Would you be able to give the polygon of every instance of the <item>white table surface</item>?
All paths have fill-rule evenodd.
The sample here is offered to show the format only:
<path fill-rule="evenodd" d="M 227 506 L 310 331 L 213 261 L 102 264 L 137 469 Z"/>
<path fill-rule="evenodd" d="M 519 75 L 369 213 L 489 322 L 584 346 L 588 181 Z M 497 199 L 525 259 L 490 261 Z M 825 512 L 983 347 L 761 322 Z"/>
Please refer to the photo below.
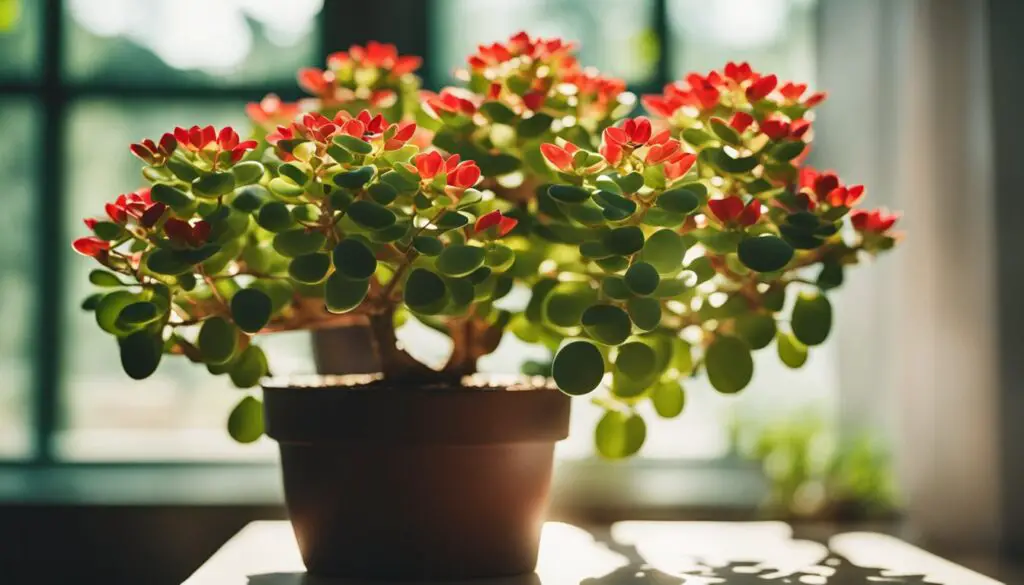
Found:
<path fill-rule="evenodd" d="M 824 543 L 794 539 L 789 525 L 776 522 L 731 523 L 705 522 L 623 522 L 594 533 L 572 525 L 552 522 L 545 525 L 537 571 L 534 575 L 478 582 L 496 585 L 754 585 L 767 584 L 818 585 L 929 584 L 946 585 L 1005 585 L 887 535 L 865 532 L 840 533 Z M 228 542 L 187 581 L 184 585 L 328 585 L 339 582 L 306 576 L 289 523 L 281 521 L 252 522 Z"/>

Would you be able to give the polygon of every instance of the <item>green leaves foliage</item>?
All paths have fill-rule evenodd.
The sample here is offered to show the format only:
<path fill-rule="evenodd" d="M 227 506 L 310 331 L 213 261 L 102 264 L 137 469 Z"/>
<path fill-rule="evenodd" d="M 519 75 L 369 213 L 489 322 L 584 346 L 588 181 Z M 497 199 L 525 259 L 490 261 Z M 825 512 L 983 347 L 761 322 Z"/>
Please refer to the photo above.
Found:
<path fill-rule="evenodd" d="M 746 387 L 752 379 L 753 371 L 753 362 L 748 345 L 738 338 L 719 334 L 711 343 L 705 353 L 705 368 L 710 382 L 715 389 L 724 394 L 734 394 Z"/>
<path fill-rule="evenodd" d="M 233 320 L 240 329 L 248 333 L 257 333 L 269 322 L 273 309 L 273 302 L 268 294 L 256 288 L 247 288 L 239 291 L 233 295 L 230 305 Z"/>
<path fill-rule="evenodd" d="M 588 307 L 582 315 L 581 320 L 582 325 L 587 334 L 596 341 L 608 345 L 618 345 L 624 342 L 631 332 L 631 322 L 628 314 L 619 307 L 612 305 L 599 304 Z"/>
<path fill-rule="evenodd" d="M 646 438 L 646 425 L 642 418 L 634 413 L 627 413 L 616 411 L 607 411 L 599 422 L 595 430 L 595 446 L 598 452 L 602 457 L 610 459 L 621 459 L 633 455 L 639 451 Z"/>
<path fill-rule="evenodd" d="M 820 293 L 802 293 L 798 297 L 794 305 L 790 323 L 795 337 L 804 345 L 809 346 L 819 345 L 826 340 L 830 332 L 832 324 L 832 307 L 826 296 Z"/>
<path fill-rule="evenodd" d="M 215 364 L 223 364 L 229 361 L 235 354 L 238 344 L 238 333 L 234 325 L 222 317 L 212 317 L 203 322 L 198 337 L 197 343 L 201 356 L 206 363 Z"/>
<path fill-rule="evenodd" d="M 604 375 L 604 358 L 596 346 L 588 341 L 579 340 L 570 342 L 559 349 L 554 358 L 552 365 L 552 376 L 559 389 L 569 395 L 582 395 L 593 391 L 601 382 Z"/>
<path fill-rule="evenodd" d="M 228 432 L 234 440 L 240 443 L 252 443 L 259 439 L 264 432 L 263 409 L 261 401 L 252 396 L 246 396 L 237 404 L 230 414 L 227 423 Z"/>
<path fill-rule="evenodd" d="M 436 274 L 423 268 L 416 268 L 410 273 L 405 289 L 405 303 L 415 312 L 427 315 L 436 314 L 443 310 L 448 300 L 448 288 L 444 280 Z"/>
<path fill-rule="evenodd" d="M 437 259 L 436 264 L 437 269 L 441 274 L 452 277 L 459 277 L 466 276 L 481 267 L 484 263 L 486 253 L 483 247 L 467 245 L 451 245 L 444 250 Z"/>
<path fill-rule="evenodd" d="M 747 238 L 740 242 L 738 248 L 738 254 L 741 261 L 747 267 L 758 272 L 772 272 L 780 270 L 785 267 L 794 256 L 794 248 L 778 237 L 770 235 Z"/>
<path fill-rule="evenodd" d="M 122 367 L 129 377 L 136 380 L 141 380 L 147 378 L 155 372 L 161 360 L 163 347 L 162 338 L 147 331 L 138 331 L 118 340 L 120 357 Z"/>

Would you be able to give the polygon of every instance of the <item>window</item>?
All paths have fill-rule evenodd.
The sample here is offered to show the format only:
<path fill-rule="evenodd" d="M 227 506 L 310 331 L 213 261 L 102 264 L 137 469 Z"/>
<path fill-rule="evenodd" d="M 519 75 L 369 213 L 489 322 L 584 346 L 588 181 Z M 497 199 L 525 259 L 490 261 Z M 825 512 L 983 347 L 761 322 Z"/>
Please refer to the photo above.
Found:
<path fill-rule="evenodd" d="M 497 40 L 522 29 L 545 36 L 560 35 L 581 43 L 580 61 L 626 79 L 637 93 L 652 92 L 689 69 L 707 70 L 735 58 L 788 77 L 813 80 L 815 56 L 814 0 L 529 0 L 432 0 L 424 10 L 428 18 L 391 28 L 377 24 L 362 30 L 332 16 L 347 10 L 383 11 L 376 6 L 341 7 L 319 0 L 221 0 L 0 0 L 0 128 L 9 139 L 0 144 L 0 179 L 7 208 L 0 220 L 3 270 L 0 274 L 0 317 L 6 325 L 0 340 L 0 368 L 6 379 L 0 390 L 0 457 L 25 456 L 36 443 L 39 458 L 74 461 L 269 459 L 274 446 L 236 447 L 223 431 L 224 420 L 238 395 L 225 382 L 182 360 L 167 360 L 152 379 L 131 384 L 117 368 L 116 346 L 76 306 L 87 290 L 88 264 L 74 259 L 66 241 L 81 230 L 80 217 L 102 213 L 102 203 L 132 187 L 139 168 L 126 152 L 126 144 L 178 124 L 246 125 L 242 105 L 271 91 L 297 98 L 293 72 L 300 66 L 320 64 L 329 51 L 349 45 L 351 35 L 368 34 L 423 52 L 430 61 L 427 87 L 449 85 L 452 73 L 476 44 Z M 729 421 L 736 417 L 771 417 L 807 407 L 826 413 L 834 407 L 837 385 L 833 350 L 828 346 L 818 349 L 801 372 L 787 371 L 767 349 L 761 352 L 754 384 L 742 397 L 721 397 L 701 380 L 687 382 L 687 412 L 677 421 L 652 421 L 642 456 L 653 459 L 718 459 L 730 453 Z M 313 370 L 307 334 L 270 336 L 264 343 L 279 374 Z M 572 438 L 560 448 L 565 458 L 591 457 L 591 431 L 601 411 L 580 399 L 574 411 Z M 509 371 L 525 359 L 546 359 L 545 351 L 508 339 L 480 365 L 487 371 Z M 41 259 L 23 251 L 37 249 L 34 219 L 43 214 L 48 231 Z M 403 334 L 432 341 L 418 345 L 437 349 L 429 332 L 412 329 Z M 57 309 L 43 313 L 35 303 L 52 303 Z M 56 351 L 33 340 L 54 340 Z"/>

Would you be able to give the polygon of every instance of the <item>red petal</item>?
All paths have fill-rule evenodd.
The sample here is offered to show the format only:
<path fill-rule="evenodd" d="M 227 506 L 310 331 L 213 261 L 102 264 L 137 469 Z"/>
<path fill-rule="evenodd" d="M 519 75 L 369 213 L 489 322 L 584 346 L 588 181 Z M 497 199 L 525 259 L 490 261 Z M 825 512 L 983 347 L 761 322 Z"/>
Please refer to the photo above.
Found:
<path fill-rule="evenodd" d="M 499 224 L 502 217 L 500 211 L 494 210 L 478 218 L 474 226 L 474 232 L 479 233 Z"/>
<path fill-rule="evenodd" d="M 629 136 L 623 128 L 615 127 L 609 127 L 604 130 L 603 136 L 606 142 L 616 145 L 621 145 L 627 143 L 629 140 Z M 627 120 L 628 124 L 632 120 Z"/>
<path fill-rule="evenodd" d="M 198 246 L 204 243 L 208 240 L 212 229 L 212 225 L 205 221 L 199 221 L 196 225 L 191 228 L 191 237 L 190 239 L 191 243 Z"/>
<path fill-rule="evenodd" d="M 732 117 L 729 122 L 729 125 L 740 133 L 744 132 L 754 121 L 754 118 L 749 113 L 737 111 Z"/>
<path fill-rule="evenodd" d="M 827 97 L 827 92 L 817 92 L 808 97 L 803 103 L 804 106 L 808 108 L 814 107 L 824 101 Z"/>
<path fill-rule="evenodd" d="M 414 123 L 408 122 L 400 125 L 393 139 L 404 142 L 409 141 L 415 133 L 418 126 Z"/>
<path fill-rule="evenodd" d="M 748 205 L 744 207 L 739 217 L 739 223 L 744 226 L 748 227 L 754 225 L 759 219 L 761 215 L 761 202 L 754 198 Z"/>
<path fill-rule="evenodd" d="M 203 141 L 202 146 L 206 146 L 217 141 L 217 131 L 212 125 L 208 125 L 202 129 L 202 137 Z"/>
<path fill-rule="evenodd" d="M 770 119 L 761 123 L 761 131 L 765 134 L 772 140 L 780 140 L 787 137 L 790 132 L 790 125 L 789 123 L 779 119 Z"/>
<path fill-rule="evenodd" d="M 632 142 L 635 144 L 640 145 L 646 144 L 651 137 L 652 133 L 652 127 L 649 119 L 643 116 L 635 118 L 635 125 L 630 137 Z"/>
<path fill-rule="evenodd" d="M 163 215 L 166 210 L 166 205 L 159 202 L 148 207 L 142 215 L 140 219 L 140 224 L 147 228 L 153 227 Z"/>
<path fill-rule="evenodd" d="M 543 156 L 557 168 L 561 170 L 569 170 L 572 165 L 572 156 L 564 149 L 552 143 L 543 143 L 540 147 Z"/>
<path fill-rule="evenodd" d="M 96 257 L 110 248 L 110 243 L 93 236 L 76 239 L 73 243 L 73 249 L 80 254 L 91 257 Z"/>
<path fill-rule="evenodd" d="M 524 105 L 530 110 L 535 111 L 541 108 L 546 98 L 546 94 L 538 91 L 530 92 L 523 96 Z"/>
<path fill-rule="evenodd" d="M 203 147 L 205 143 L 203 141 L 203 131 L 198 126 L 194 126 L 189 129 L 189 141 L 194 148 L 199 149 Z"/>
<path fill-rule="evenodd" d="M 478 166 L 474 162 L 468 161 L 456 169 L 454 183 L 451 182 L 451 177 L 449 177 L 449 183 L 457 187 L 466 188 L 474 186 L 481 176 L 481 172 Z"/>
<path fill-rule="evenodd" d="M 95 218 L 84 218 L 83 221 L 87 228 L 91 230 L 95 227 L 99 220 Z"/>
<path fill-rule="evenodd" d="M 397 59 L 391 70 L 392 74 L 397 75 L 403 75 L 415 71 L 421 67 L 422 63 L 422 58 L 415 56 L 402 56 Z"/>
<path fill-rule="evenodd" d="M 456 170 L 459 165 L 461 160 L 461 156 L 457 154 L 453 154 L 448 157 L 445 161 L 443 170 L 447 173 L 451 173 Z"/>
<path fill-rule="evenodd" d="M 600 154 L 612 165 L 616 165 L 621 161 L 622 153 L 622 149 L 620 145 L 605 141 L 601 145 L 599 149 Z"/>
<path fill-rule="evenodd" d="M 137 157 L 148 163 L 153 160 L 153 153 L 147 148 L 142 144 L 135 143 L 130 145 L 130 151 Z"/>
<path fill-rule="evenodd" d="M 708 202 L 709 207 L 714 215 L 724 223 L 728 223 L 736 219 L 743 212 L 744 206 L 741 199 L 735 195 L 724 199 L 715 199 Z"/>
<path fill-rule="evenodd" d="M 752 102 L 762 99 L 768 95 L 777 86 L 777 77 L 773 74 L 760 78 L 747 88 L 746 93 L 748 100 Z"/>
<path fill-rule="evenodd" d="M 220 147 L 225 150 L 231 150 L 238 145 L 239 138 L 237 133 L 230 127 L 224 127 L 219 133 L 217 140 Z"/>
<path fill-rule="evenodd" d="M 500 221 L 498 225 L 498 236 L 502 237 L 508 234 L 511 230 L 515 228 L 518 223 L 517 219 L 510 217 L 506 217 L 502 216 Z"/>
<path fill-rule="evenodd" d="M 178 142 L 175 136 L 169 133 L 162 134 L 160 141 L 160 149 L 165 156 L 171 154 L 176 150 Z"/>
<path fill-rule="evenodd" d="M 192 227 L 185 221 L 175 218 L 170 218 L 165 223 L 163 227 L 165 234 L 172 240 L 181 243 L 187 243 L 191 239 L 192 233 Z"/>
<path fill-rule="evenodd" d="M 846 207 L 851 207 L 855 205 L 863 198 L 865 191 L 865 187 L 862 185 L 849 186 L 846 202 Z"/>
<path fill-rule="evenodd" d="M 173 134 L 179 144 L 188 144 L 190 141 L 190 135 L 189 131 L 184 128 L 180 127 L 175 127 Z"/>

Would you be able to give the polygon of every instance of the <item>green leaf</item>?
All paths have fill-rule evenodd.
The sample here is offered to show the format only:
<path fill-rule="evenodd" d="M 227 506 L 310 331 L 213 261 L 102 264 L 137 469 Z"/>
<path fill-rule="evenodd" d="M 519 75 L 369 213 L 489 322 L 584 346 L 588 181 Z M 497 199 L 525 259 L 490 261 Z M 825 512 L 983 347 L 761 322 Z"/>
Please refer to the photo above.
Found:
<path fill-rule="evenodd" d="M 369 289 L 369 279 L 354 279 L 347 277 L 342 272 L 335 272 L 328 277 L 325 287 L 325 301 L 328 311 L 339 314 L 348 312 L 358 307 L 366 297 Z"/>
<path fill-rule="evenodd" d="M 844 278 L 843 266 L 837 262 L 829 261 L 824 262 L 821 270 L 819 273 L 816 281 L 818 286 L 823 290 L 828 290 L 839 287 L 843 284 Z"/>
<path fill-rule="evenodd" d="M 523 120 L 518 124 L 517 129 L 518 135 L 522 138 L 531 138 L 539 136 L 550 130 L 553 119 L 550 115 L 537 112 L 531 117 Z"/>
<path fill-rule="evenodd" d="M 460 244 L 462 245 L 450 245 L 441 253 L 436 262 L 436 268 L 442 274 L 452 277 L 460 277 L 468 275 L 483 265 L 486 253 L 483 247 Z"/>
<path fill-rule="evenodd" d="M 576 396 L 586 394 L 596 389 L 601 382 L 604 375 L 604 359 L 600 351 L 595 345 L 587 341 L 578 340 L 570 342 L 559 349 L 552 362 L 552 376 L 560 390 L 567 394 Z"/>
<path fill-rule="evenodd" d="M 160 310 L 154 303 L 147 301 L 138 301 L 124 307 L 119 314 L 117 318 L 117 325 L 120 329 L 127 330 L 134 329 L 154 321 L 163 316 L 164 312 Z"/>
<path fill-rule="evenodd" d="M 701 197 L 693 191 L 683 187 L 667 190 L 657 196 L 655 202 L 658 207 L 670 212 L 688 215 L 696 211 L 701 206 Z"/>
<path fill-rule="evenodd" d="M 606 248 L 615 254 L 627 256 L 639 251 L 643 248 L 645 241 L 643 232 L 638 226 L 625 226 L 611 229 L 602 240 Z"/>
<path fill-rule="evenodd" d="M 701 256 L 694 259 L 686 268 L 697 276 L 696 284 L 700 284 L 712 278 L 716 273 L 716 272 L 710 260 L 707 256 Z"/>
<path fill-rule="evenodd" d="M 364 155 L 370 154 L 373 149 L 372 145 L 360 138 L 345 134 L 338 134 L 333 139 L 334 144 L 340 146 L 353 154 Z"/>
<path fill-rule="evenodd" d="M 602 456 L 609 459 L 622 459 L 636 454 L 642 446 L 646 438 L 646 425 L 641 417 L 633 413 L 629 414 L 617 411 L 607 411 L 598 423 L 595 430 L 595 446 L 598 453 Z"/>
<path fill-rule="evenodd" d="M 231 168 L 231 172 L 234 176 L 234 182 L 236 186 L 243 186 L 258 183 L 263 177 L 265 170 L 264 166 L 260 163 L 256 161 L 242 161 Z"/>
<path fill-rule="evenodd" d="M 298 197 L 304 194 L 305 190 L 302 186 L 297 184 L 293 181 L 285 177 L 274 177 L 268 184 L 269 190 L 276 195 L 286 198 L 293 198 Z"/>
<path fill-rule="evenodd" d="M 359 226 L 368 229 L 375 230 L 379 230 L 390 227 L 395 223 L 397 219 L 394 213 L 389 209 L 375 202 L 366 200 L 357 200 L 348 207 L 347 216 Z"/>
<path fill-rule="evenodd" d="M 796 339 L 806 346 L 812 346 L 819 345 L 826 340 L 830 332 L 832 324 L 832 307 L 826 296 L 819 293 L 801 293 L 795 302 L 791 317 L 791 328 Z"/>
<path fill-rule="evenodd" d="M 628 267 L 629 263 L 628 258 L 621 256 L 609 256 L 611 257 L 595 260 L 596 264 L 603 270 L 610 273 L 616 273 L 620 272 Z"/>
<path fill-rule="evenodd" d="M 746 343 L 738 338 L 725 335 L 718 335 L 705 351 L 705 368 L 710 382 L 715 389 L 724 394 L 734 394 L 746 387 L 752 379 L 753 371 L 753 362 L 750 350 Z"/>
<path fill-rule="evenodd" d="M 624 276 L 627 286 L 635 293 L 642 296 L 650 295 L 655 291 L 660 281 L 660 276 L 654 266 L 646 262 L 636 262 L 628 268 Z"/>
<path fill-rule="evenodd" d="M 804 142 L 800 140 L 793 140 L 780 143 L 771 149 L 770 155 L 778 161 L 788 162 L 800 155 L 804 150 L 806 146 Z"/>
<path fill-rule="evenodd" d="M 267 203 L 261 207 L 256 218 L 257 223 L 263 228 L 272 232 L 281 232 L 293 226 L 295 222 L 287 205 L 282 202 L 273 201 Z"/>
<path fill-rule="evenodd" d="M 640 329 L 644 331 L 652 331 L 660 325 L 662 312 L 661 307 L 661 303 L 656 299 L 648 297 L 639 297 L 630 299 L 627 303 L 627 307 L 629 315 L 633 323 Z"/>
<path fill-rule="evenodd" d="M 803 366 L 807 359 L 808 355 L 808 348 L 794 337 L 792 334 L 784 333 L 780 333 L 777 337 L 777 348 L 780 359 L 786 366 L 793 369 L 797 369 Z"/>
<path fill-rule="evenodd" d="M 405 303 L 415 312 L 426 315 L 436 314 L 443 310 L 448 302 L 449 294 L 448 288 L 444 280 L 436 274 L 424 268 L 415 268 L 411 272 L 405 285 L 404 296 Z"/>
<path fill-rule="evenodd" d="M 710 126 L 713 133 L 725 143 L 735 146 L 740 145 L 742 142 L 741 138 L 738 132 L 724 121 L 718 118 L 712 118 L 710 121 Z"/>
<path fill-rule="evenodd" d="M 394 187 L 385 183 L 378 182 L 371 185 L 367 188 L 367 192 L 374 201 L 382 205 L 387 205 L 392 203 L 397 198 L 398 192 Z"/>
<path fill-rule="evenodd" d="M 298 282 L 305 284 L 314 284 L 322 282 L 326 277 L 331 265 L 331 257 L 325 253 L 314 253 L 296 257 L 290 262 L 288 270 L 289 276 Z"/>
<path fill-rule="evenodd" d="M 246 396 L 237 404 L 230 414 L 227 423 L 229 433 L 234 440 L 244 444 L 254 442 L 260 438 L 264 431 L 263 410 L 261 401 L 252 396 Z"/>
<path fill-rule="evenodd" d="M 631 332 L 631 323 L 628 314 L 617 306 L 602 304 L 589 306 L 582 315 L 581 324 L 588 335 L 598 342 L 608 345 L 618 345 L 624 342 L 629 336 Z"/>
<path fill-rule="evenodd" d="M 81 306 L 82 310 L 87 311 L 95 311 L 104 295 L 104 293 L 98 292 L 99 293 L 94 293 L 88 296 L 82 301 Z"/>
<path fill-rule="evenodd" d="M 663 418 L 670 419 L 677 417 L 681 414 L 685 406 L 685 393 L 681 385 L 678 381 L 673 380 L 669 381 L 663 381 L 654 386 L 650 395 L 652 403 L 657 414 Z"/>
<path fill-rule="evenodd" d="M 587 283 L 579 282 L 561 282 L 546 296 L 543 311 L 543 317 L 546 322 L 560 328 L 571 328 L 579 326 L 584 311 L 597 301 L 597 293 Z"/>
<path fill-rule="evenodd" d="M 438 256 L 444 249 L 444 245 L 441 241 L 434 237 L 421 235 L 414 238 L 412 242 L 412 245 L 415 250 L 421 254 L 431 257 Z"/>
<path fill-rule="evenodd" d="M 680 235 L 669 229 L 661 229 L 648 237 L 643 247 L 640 258 L 645 262 L 651 264 L 659 274 L 671 274 L 681 269 L 686 247 Z"/>
<path fill-rule="evenodd" d="M 612 299 L 619 300 L 625 300 L 632 297 L 632 293 L 626 285 L 625 281 L 621 276 L 611 275 L 606 277 L 602 280 L 601 287 L 602 294 Z"/>
<path fill-rule="evenodd" d="M 268 201 L 270 196 L 266 189 L 260 185 L 249 185 L 237 191 L 231 203 L 233 209 L 246 213 L 252 213 L 256 211 Z"/>
<path fill-rule="evenodd" d="M 169 275 L 173 276 L 182 274 L 191 270 L 196 262 L 189 262 L 174 250 L 168 249 L 156 249 L 146 257 L 146 266 L 148 270 L 156 274 Z"/>
<path fill-rule="evenodd" d="M 131 332 L 131 329 L 123 329 L 118 321 L 118 317 L 124 308 L 140 299 L 139 295 L 125 290 L 117 290 L 104 295 L 97 303 L 95 309 L 95 317 L 98 325 L 103 331 L 116 335 L 124 335 Z"/>
<path fill-rule="evenodd" d="M 235 178 L 233 174 L 229 172 L 222 172 L 218 171 L 199 177 L 192 182 L 192 192 L 199 197 L 210 198 L 216 198 L 229 193 L 233 191 L 235 187 Z"/>
<path fill-rule="evenodd" d="M 110 241 L 117 240 L 126 234 L 124 228 L 120 225 L 110 221 L 98 221 L 93 226 L 93 231 L 97 237 L 103 240 Z"/>
<path fill-rule="evenodd" d="M 160 362 L 163 351 L 163 340 L 158 336 L 144 330 L 131 334 L 118 340 L 121 364 L 124 371 L 134 380 L 144 380 L 154 373 Z"/>
<path fill-rule="evenodd" d="M 333 181 L 339 187 L 351 189 L 357 189 L 362 187 L 373 178 L 375 170 L 373 166 L 367 165 L 345 172 L 340 173 L 334 176 Z"/>
<path fill-rule="evenodd" d="M 239 291 L 232 296 L 230 303 L 232 318 L 239 328 L 248 333 L 257 333 L 269 322 L 273 309 L 273 303 L 271 297 L 264 291 L 254 288 L 248 288 Z"/>
<path fill-rule="evenodd" d="M 715 140 L 715 138 L 709 133 L 697 128 L 687 128 L 682 133 L 683 140 L 694 147 L 699 147 Z"/>
<path fill-rule="evenodd" d="M 686 219 L 686 215 L 668 211 L 664 209 L 653 207 L 648 210 L 643 219 L 642 224 L 659 227 L 676 228 L 683 224 Z"/>
<path fill-rule="evenodd" d="M 649 345 L 639 342 L 630 342 L 618 348 L 618 353 L 615 360 L 615 366 L 618 371 L 634 381 L 646 380 L 656 373 L 656 356 L 654 351 Z"/>
<path fill-rule="evenodd" d="M 238 340 L 238 334 L 235 326 L 222 317 L 212 317 L 205 320 L 201 327 L 198 338 L 198 346 L 204 362 L 214 364 L 223 364 L 231 360 L 237 350 Z"/>
<path fill-rule="evenodd" d="M 548 188 L 548 194 L 556 200 L 565 203 L 581 203 L 590 199 L 591 194 L 587 189 L 573 185 L 553 185 Z"/>
<path fill-rule="evenodd" d="M 710 154 L 713 164 L 725 173 L 736 174 L 748 173 L 758 166 L 759 160 L 757 156 L 750 156 L 738 158 L 733 158 L 722 149 L 714 149 Z"/>
<path fill-rule="evenodd" d="M 357 280 L 369 279 L 377 269 L 377 261 L 373 252 L 364 242 L 356 238 L 347 238 L 339 243 L 335 248 L 332 255 L 335 269 L 350 279 Z"/>
<path fill-rule="evenodd" d="M 610 191 L 600 190 L 593 195 L 593 199 L 604 211 L 605 218 L 612 221 L 617 221 L 625 219 L 631 216 L 637 209 L 636 203 L 622 196 Z"/>
<path fill-rule="evenodd" d="M 163 183 L 156 183 L 151 188 L 151 197 L 154 202 L 160 202 L 167 205 L 176 211 L 188 209 L 194 202 L 194 198 L 190 195 L 170 185 Z"/>
<path fill-rule="evenodd" d="M 192 165 L 185 161 L 173 157 L 167 160 L 166 165 L 177 178 L 187 182 L 191 182 L 199 176 L 198 173 Z"/>
<path fill-rule="evenodd" d="M 623 176 L 612 176 L 613 180 L 618 184 L 624 193 L 634 193 L 640 190 L 644 185 L 644 176 L 634 171 Z"/>
<path fill-rule="evenodd" d="M 283 177 L 289 179 L 296 184 L 304 187 L 309 181 L 311 177 L 303 164 L 294 162 L 282 164 L 278 168 L 278 173 Z"/>
<path fill-rule="evenodd" d="M 747 342 L 750 347 L 755 350 L 762 349 L 770 344 L 776 333 L 776 326 L 774 318 L 769 314 L 749 312 L 741 315 L 735 319 L 735 332 L 742 339 Z"/>
<path fill-rule="evenodd" d="M 493 122 L 501 124 L 510 124 L 519 117 L 513 110 L 503 103 L 499 101 L 486 101 L 480 105 L 479 109 L 480 113 Z"/>
<path fill-rule="evenodd" d="M 449 212 L 443 215 L 434 225 L 437 227 L 439 232 L 443 232 L 448 231 L 466 226 L 470 221 L 466 215 L 460 212 L 453 213 Z"/>
<path fill-rule="evenodd" d="M 268 373 L 268 366 L 266 356 L 260 347 L 251 344 L 232 362 L 228 373 L 233 384 L 239 388 L 250 388 L 259 384 L 260 379 Z"/>
<path fill-rule="evenodd" d="M 747 267 L 758 272 L 773 272 L 783 269 L 794 256 L 794 248 L 778 237 L 771 235 L 747 238 L 740 242 L 737 250 L 740 261 Z"/>
<path fill-rule="evenodd" d="M 273 239 L 273 247 L 279 253 L 287 257 L 296 257 L 320 251 L 326 241 L 324 234 L 318 231 L 308 231 L 304 228 L 294 228 L 277 234 Z"/>
<path fill-rule="evenodd" d="M 512 155 L 505 153 L 502 153 L 493 155 L 481 157 L 476 160 L 483 176 L 490 177 L 500 176 L 514 172 L 520 169 L 521 165 L 521 160 Z"/>
<path fill-rule="evenodd" d="M 115 274 L 101 269 L 94 269 L 89 274 L 89 281 L 94 285 L 102 287 L 114 287 L 127 286 L 127 283 L 122 282 Z"/>
<path fill-rule="evenodd" d="M 501 244 L 493 243 L 487 249 L 485 257 L 485 264 L 496 272 L 503 272 L 511 268 L 516 259 L 515 252 L 510 248 Z"/>

